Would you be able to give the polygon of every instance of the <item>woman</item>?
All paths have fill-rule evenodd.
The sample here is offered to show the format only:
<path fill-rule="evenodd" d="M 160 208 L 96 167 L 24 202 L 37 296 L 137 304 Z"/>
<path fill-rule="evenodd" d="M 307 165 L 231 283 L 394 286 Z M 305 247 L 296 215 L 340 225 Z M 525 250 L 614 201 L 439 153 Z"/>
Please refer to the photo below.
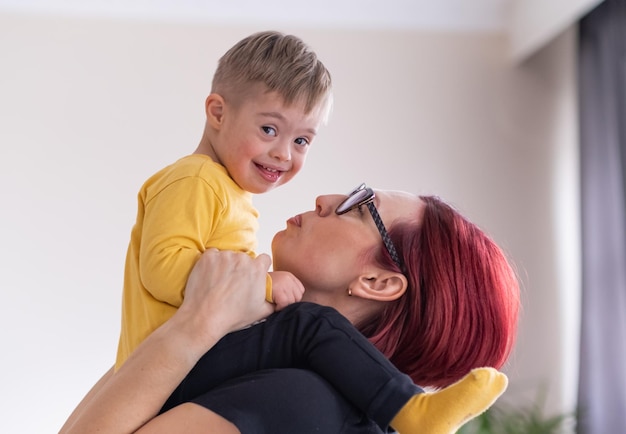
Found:
<path fill-rule="evenodd" d="M 477 366 L 501 367 L 511 350 L 516 329 L 519 295 L 515 276 L 502 252 L 487 236 L 444 203 L 433 197 L 417 197 L 406 193 L 373 191 L 362 186 L 348 197 L 337 195 L 318 197 L 315 210 L 289 219 L 286 230 L 277 234 L 273 241 L 274 269 L 290 271 L 302 281 L 306 289 L 304 300 L 335 308 L 376 345 L 400 370 L 409 374 L 416 384 L 437 387 L 449 385 Z M 68 432 L 87 432 L 90 425 L 113 432 L 132 432 L 154 417 L 170 394 L 206 351 L 228 332 L 267 315 L 270 308 L 262 304 L 262 269 L 269 265 L 265 255 L 251 261 L 234 254 L 206 252 L 190 278 L 183 309 L 163 327 L 153 334 L 132 358 L 130 364 L 113 376 L 109 373 L 84 400 L 63 428 Z M 194 422 L 205 428 L 219 422 L 220 429 L 211 432 L 239 432 L 233 424 L 207 408 L 196 404 L 183 404 L 155 418 L 143 427 L 144 432 L 157 432 L 171 422 L 180 433 L 182 420 L 192 432 Z M 215 261 L 226 271 L 220 276 L 203 276 L 203 263 Z M 212 289 L 206 293 L 196 288 L 200 283 Z M 188 327 L 190 323 L 201 321 L 202 327 Z M 320 383 L 317 379 L 298 379 L 303 382 Z M 303 404 L 300 413 L 310 411 Z M 290 418 L 288 413 L 276 417 Z M 227 271 L 237 269 L 234 275 Z"/>

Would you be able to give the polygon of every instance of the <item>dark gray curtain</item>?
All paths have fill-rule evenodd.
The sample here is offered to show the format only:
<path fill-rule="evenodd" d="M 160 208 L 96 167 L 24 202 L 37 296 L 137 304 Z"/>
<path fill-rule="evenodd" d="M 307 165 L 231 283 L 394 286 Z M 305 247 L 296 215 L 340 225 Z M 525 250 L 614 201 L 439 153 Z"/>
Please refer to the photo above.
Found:
<path fill-rule="evenodd" d="M 581 147 L 583 286 L 579 402 L 579 434 L 626 434 L 626 173 L 626 0 L 606 0 L 581 20 L 579 28 L 579 64 Z"/>

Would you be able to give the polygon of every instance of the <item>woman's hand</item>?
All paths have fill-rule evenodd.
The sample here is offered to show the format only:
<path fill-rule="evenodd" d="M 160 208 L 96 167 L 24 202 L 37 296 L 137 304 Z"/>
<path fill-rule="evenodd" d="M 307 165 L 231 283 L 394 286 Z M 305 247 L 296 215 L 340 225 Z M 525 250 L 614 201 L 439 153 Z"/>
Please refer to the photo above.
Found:
<path fill-rule="evenodd" d="M 246 254 L 230 251 L 220 251 L 216 249 L 209 249 L 202 254 L 195 265 L 188 279 L 183 303 L 173 319 L 182 321 L 195 329 L 188 331 L 201 341 L 212 342 L 219 339 L 230 332 L 240 329 L 268 316 L 273 312 L 273 306 L 265 301 L 266 276 L 272 261 L 268 255 L 262 254 L 255 259 Z"/>

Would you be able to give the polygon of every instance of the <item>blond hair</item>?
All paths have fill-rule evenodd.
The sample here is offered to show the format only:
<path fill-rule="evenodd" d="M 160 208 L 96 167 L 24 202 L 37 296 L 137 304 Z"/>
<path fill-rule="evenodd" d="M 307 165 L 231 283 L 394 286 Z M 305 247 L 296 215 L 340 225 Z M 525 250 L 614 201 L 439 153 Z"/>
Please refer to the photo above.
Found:
<path fill-rule="evenodd" d="M 288 105 L 300 101 L 304 102 L 307 114 L 321 103 L 331 102 L 331 77 L 329 72 L 311 49 L 298 37 L 274 31 L 266 31 L 253 34 L 239 41 L 220 58 L 212 83 L 212 92 L 217 93 L 237 106 L 250 90 L 259 84 L 265 85 L 267 91 L 277 92 Z"/>

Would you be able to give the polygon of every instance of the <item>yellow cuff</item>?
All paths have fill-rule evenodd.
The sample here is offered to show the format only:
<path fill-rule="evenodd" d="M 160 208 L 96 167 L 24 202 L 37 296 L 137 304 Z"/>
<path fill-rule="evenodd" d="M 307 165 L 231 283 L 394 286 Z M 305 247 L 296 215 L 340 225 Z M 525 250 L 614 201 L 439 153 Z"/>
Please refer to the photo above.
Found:
<path fill-rule="evenodd" d="M 272 284 L 272 279 L 269 273 L 266 276 L 266 295 L 265 299 L 270 303 L 273 303 Z"/>

